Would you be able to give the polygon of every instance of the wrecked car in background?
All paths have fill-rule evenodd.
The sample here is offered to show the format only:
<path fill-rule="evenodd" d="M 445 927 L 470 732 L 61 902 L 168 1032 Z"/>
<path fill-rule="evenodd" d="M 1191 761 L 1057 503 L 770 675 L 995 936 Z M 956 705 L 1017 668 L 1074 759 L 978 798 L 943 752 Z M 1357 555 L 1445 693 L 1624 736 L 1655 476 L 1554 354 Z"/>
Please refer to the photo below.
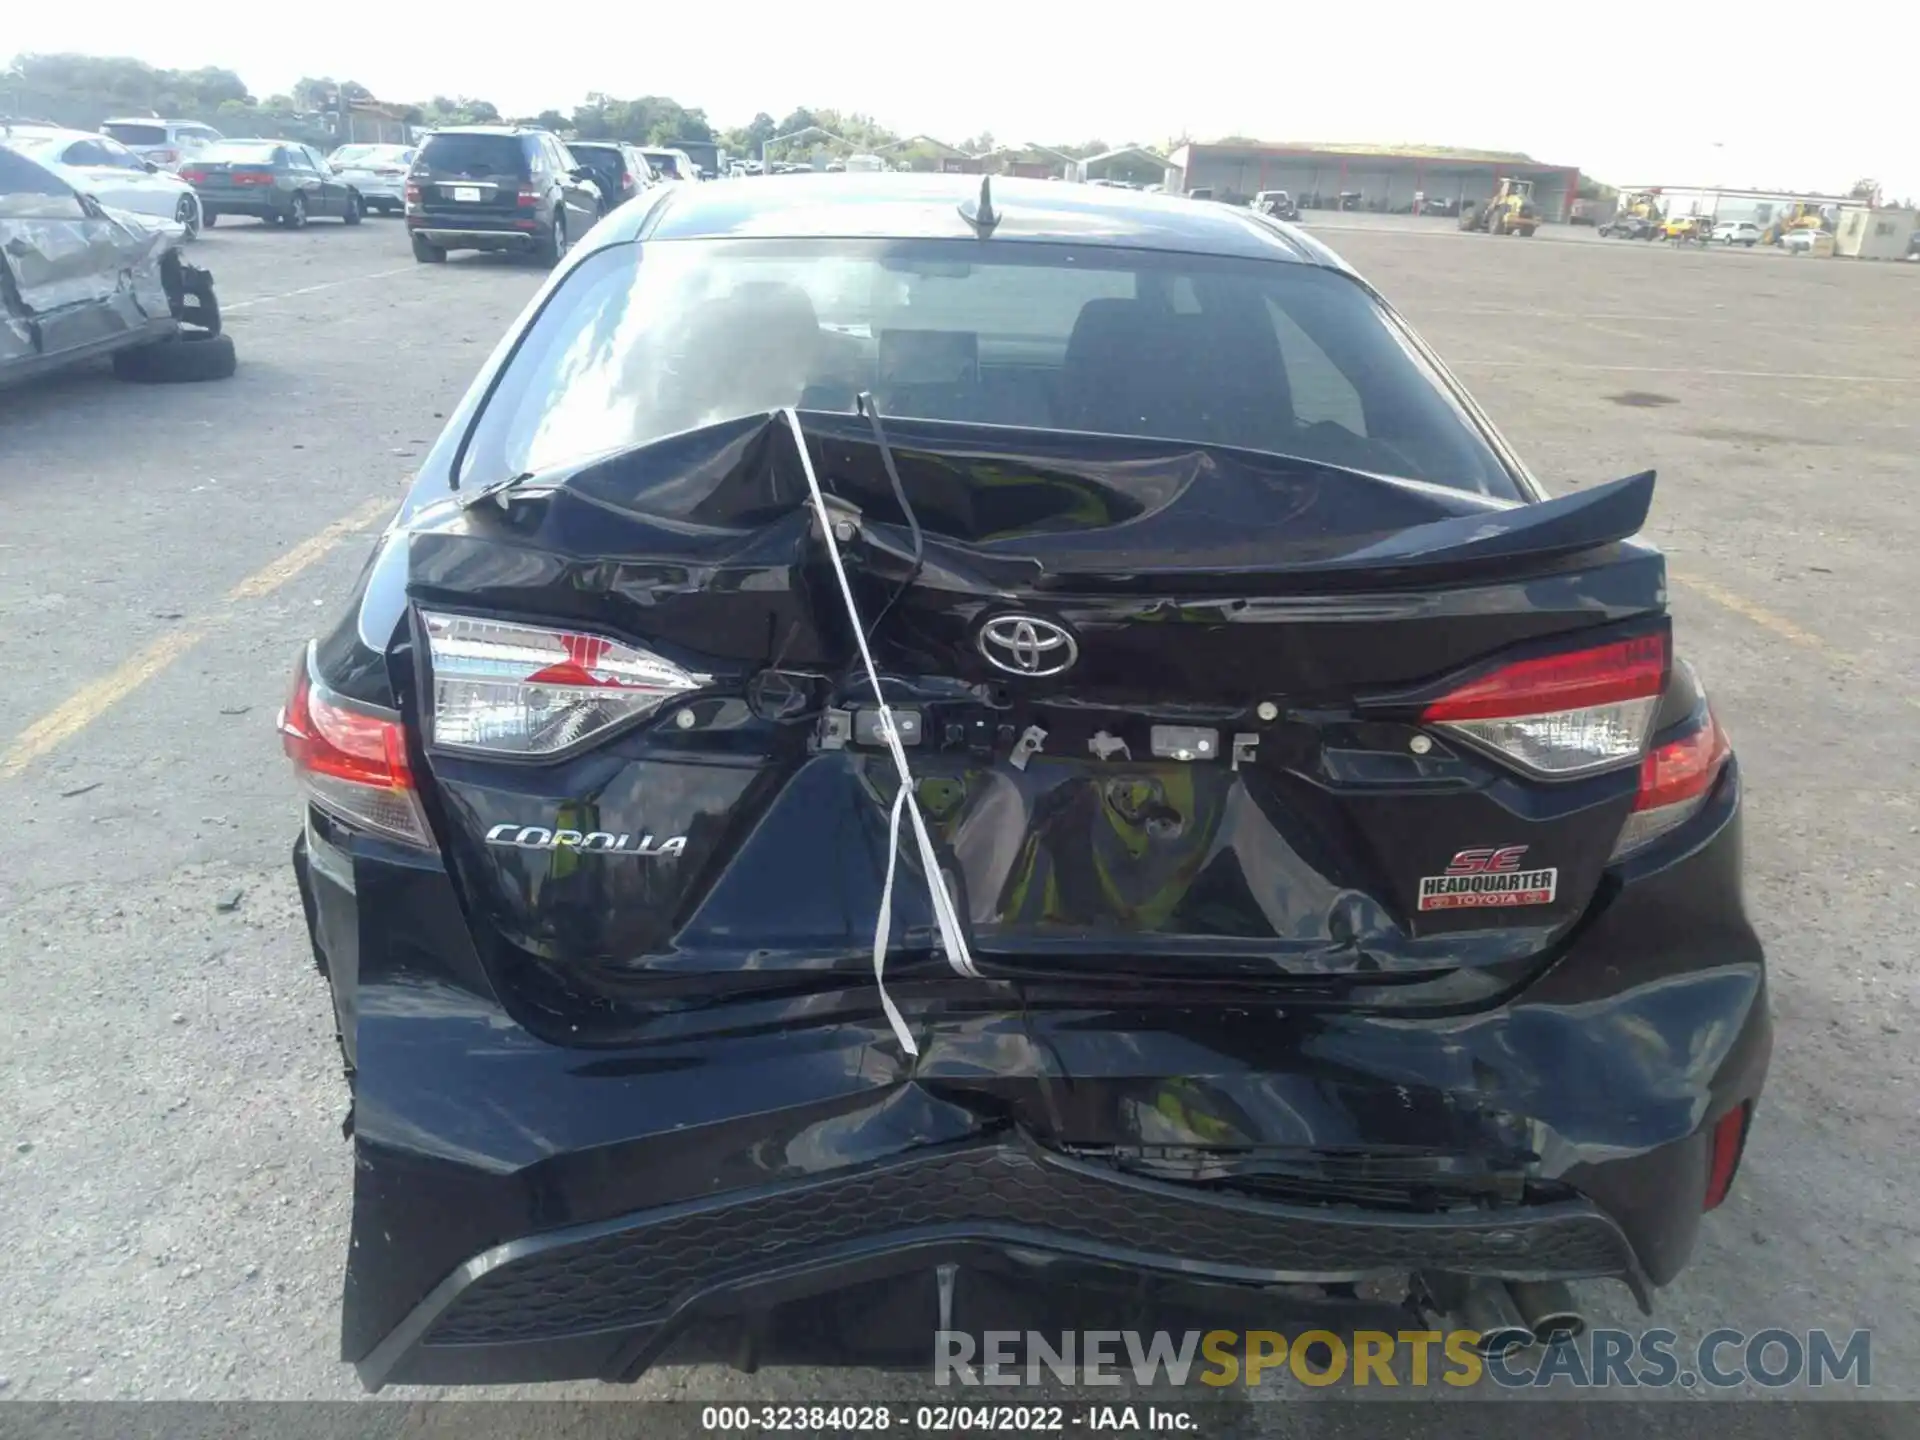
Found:
<path fill-rule="evenodd" d="M 235 372 L 232 339 L 223 334 L 211 273 L 186 263 L 179 251 L 187 229 L 174 222 L 109 208 L 28 156 L 0 144 L 0 385 L 14 383 L 55 368 L 110 354 L 115 373 L 124 379 L 162 383 L 223 378 Z"/>
<path fill-rule="evenodd" d="M 1263 214 L 1110 188 L 905 174 L 650 190 L 596 225 L 500 344 L 443 432 L 337 620 L 300 657 L 280 727 L 305 799 L 294 868 L 345 1059 L 356 1164 L 341 1347 L 368 1385 L 631 1378 L 662 1359 L 932 1361 L 936 1329 L 1065 1332 L 1133 1316 L 1315 1316 L 1395 1332 L 1414 1315 L 1448 1316 L 1493 1348 L 1565 1339 L 1584 1323 L 1567 1281 L 1615 1281 L 1644 1305 L 1680 1272 L 1737 1170 L 1771 1051 L 1764 955 L 1741 900 L 1740 769 L 1698 678 L 1675 650 L 1663 556 L 1637 540 L 1655 491 L 1651 472 L 1551 499 L 1384 300 L 1325 246 Z"/>

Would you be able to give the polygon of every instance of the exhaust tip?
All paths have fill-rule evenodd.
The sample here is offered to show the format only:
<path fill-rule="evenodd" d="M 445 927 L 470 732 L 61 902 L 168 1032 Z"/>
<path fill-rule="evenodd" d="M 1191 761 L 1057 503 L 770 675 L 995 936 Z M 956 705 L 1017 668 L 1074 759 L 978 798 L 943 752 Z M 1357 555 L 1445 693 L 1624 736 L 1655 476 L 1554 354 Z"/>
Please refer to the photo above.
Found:
<path fill-rule="evenodd" d="M 1534 1333 L 1524 1325 L 1513 1325 L 1481 1332 L 1472 1345 L 1473 1353 L 1484 1359 L 1506 1356 L 1525 1349 L 1536 1343 Z"/>
<path fill-rule="evenodd" d="M 1463 1328 L 1475 1333 L 1474 1352 L 1483 1358 L 1507 1355 L 1534 1344 L 1534 1338 L 1530 1327 L 1505 1287 L 1499 1281 L 1475 1280 L 1469 1283 L 1457 1313 Z"/>
<path fill-rule="evenodd" d="M 1530 1318 L 1531 1334 L 1540 1345 L 1557 1345 L 1577 1340 L 1586 1333 L 1588 1327 L 1584 1316 L 1576 1312 L 1555 1312 Z"/>
<path fill-rule="evenodd" d="M 1588 1329 L 1586 1317 L 1574 1304 L 1570 1290 L 1562 1281 L 1544 1282 L 1512 1282 L 1507 1287 L 1514 1307 L 1537 1342 L 1543 1346 L 1564 1344 L 1579 1339 Z"/>

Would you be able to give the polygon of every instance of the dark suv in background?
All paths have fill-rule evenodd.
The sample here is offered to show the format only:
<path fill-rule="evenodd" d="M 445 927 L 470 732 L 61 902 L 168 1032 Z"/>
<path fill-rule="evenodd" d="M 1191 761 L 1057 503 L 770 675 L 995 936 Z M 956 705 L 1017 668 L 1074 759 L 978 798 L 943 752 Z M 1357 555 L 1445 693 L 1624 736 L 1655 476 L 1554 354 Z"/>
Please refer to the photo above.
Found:
<path fill-rule="evenodd" d="M 566 143 L 566 148 L 579 164 L 591 170 L 604 198 L 605 210 L 609 212 L 631 199 L 658 178 L 644 155 L 632 144 L 619 141 L 574 142 Z"/>
<path fill-rule="evenodd" d="M 426 139 L 408 177 L 405 192 L 406 220 L 416 261 L 442 263 L 450 249 L 526 252 L 554 264 L 602 213 L 602 193 L 591 175 L 550 132 L 531 128 L 474 126 L 438 130 Z"/>

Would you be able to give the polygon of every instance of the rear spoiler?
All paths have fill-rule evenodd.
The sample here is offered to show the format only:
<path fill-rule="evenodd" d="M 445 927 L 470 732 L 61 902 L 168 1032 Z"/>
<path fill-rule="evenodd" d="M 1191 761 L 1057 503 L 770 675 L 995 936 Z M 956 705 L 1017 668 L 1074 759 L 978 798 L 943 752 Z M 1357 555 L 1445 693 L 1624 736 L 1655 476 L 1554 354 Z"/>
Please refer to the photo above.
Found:
<path fill-rule="evenodd" d="M 1373 544 L 1337 557 L 1287 567 L 1294 573 L 1333 571 L 1344 573 L 1391 571 L 1403 575 L 1482 564 L 1544 560 L 1588 551 L 1632 538 L 1644 527 L 1650 512 L 1657 472 L 1649 470 L 1586 491 L 1481 514 L 1452 517 L 1406 528 Z"/>

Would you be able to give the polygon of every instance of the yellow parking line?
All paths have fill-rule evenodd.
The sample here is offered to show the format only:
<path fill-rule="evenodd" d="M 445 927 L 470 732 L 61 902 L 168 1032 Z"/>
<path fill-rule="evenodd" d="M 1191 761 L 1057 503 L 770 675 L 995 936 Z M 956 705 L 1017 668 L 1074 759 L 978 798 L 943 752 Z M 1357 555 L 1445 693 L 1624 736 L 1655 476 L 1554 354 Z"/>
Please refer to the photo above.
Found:
<path fill-rule="evenodd" d="M 323 557 L 347 536 L 364 528 L 396 507 L 391 498 L 377 498 L 294 547 L 281 557 L 237 584 L 224 598 L 231 603 L 266 595 L 292 579 Z"/>
<path fill-rule="evenodd" d="M 0 778 L 17 776 L 35 761 L 66 742 L 192 649 L 225 617 L 225 611 L 159 637 L 99 679 L 87 684 L 18 735 L 0 754 Z M 227 605 L 269 594 L 321 559 L 343 540 L 395 509 L 396 500 L 382 497 L 364 505 L 330 525 L 234 586 L 225 597 Z"/>
<path fill-rule="evenodd" d="M 79 732 L 101 714 L 139 688 L 205 637 L 205 627 L 197 625 L 163 635 L 100 679 L 90 683 L 21 733 L 0 758 L 0 776 L 13 776 Z"/>
<path fill-rule="evenodd" d="M 1847 657 L 1820 638 L 1791 621 L 1736 593 L 1716 584 L 1693 576 L 1675 574 L 1671 577 L 1685 587 L 1731 611 L 1757 626 L 1801 647 L 1817 650 L 1843 662 Z"/>

